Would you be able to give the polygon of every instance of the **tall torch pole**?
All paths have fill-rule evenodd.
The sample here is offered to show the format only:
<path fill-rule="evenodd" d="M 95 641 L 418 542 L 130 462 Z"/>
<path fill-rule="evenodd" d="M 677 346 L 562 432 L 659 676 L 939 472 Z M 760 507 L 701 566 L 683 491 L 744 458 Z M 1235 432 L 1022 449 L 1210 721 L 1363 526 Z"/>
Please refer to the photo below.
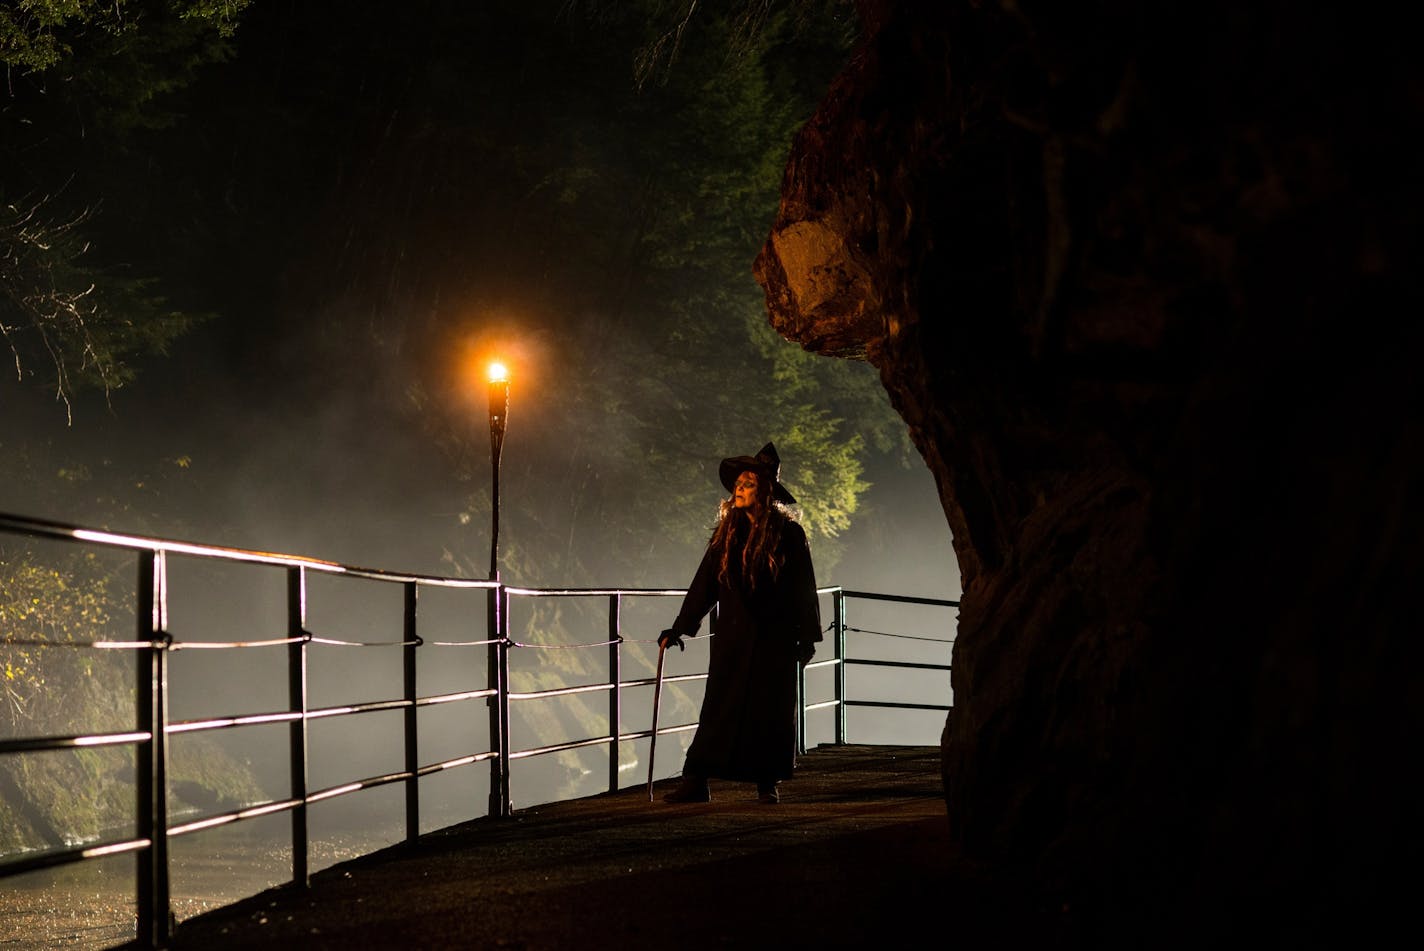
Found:
<path fill-rule="evenodd" d="M 507 672 L 508 657 L 502 620 L 503 590 L 498 587 L 490 589 L 488 624 L 490 645 L 487 662 L 488 687 L 495 692 L 490 699 L 490 736 L 498 755 L 492 758 L 489 795 L 489 816 L 507 816 L 511 811 L 509 792 L 509 746 Z M 488 402 L 492 469 L 492 512 L 489 579 L 499 582 L 500 459 L 507 422 L 509 387 L 507 371 L 502 364 L 494 363 L 489 366 Z"/>
<path fill-rule="evenodd" d="M 489 576 L 491 580 L 499 580 L 498 548 L 500 512 L 500 462 L 507 421 L 509 394 L 509 382 L 506 368 L 501 364 L 495 363 L 490 365 L 488 398 L 492 470 L 492 522 Z"/>

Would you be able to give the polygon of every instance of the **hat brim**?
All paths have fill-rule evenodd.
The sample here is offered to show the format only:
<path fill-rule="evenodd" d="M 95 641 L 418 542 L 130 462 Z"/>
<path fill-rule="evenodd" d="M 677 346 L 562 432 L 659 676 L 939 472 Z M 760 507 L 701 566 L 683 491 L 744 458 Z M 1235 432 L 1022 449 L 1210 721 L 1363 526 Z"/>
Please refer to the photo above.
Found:
<path fill-rule="evenodd" d="M 743 471 L 755 471 L 762 479 L 770 479 L 773 483 L 772 498 L 784 504 L 792 505 L 797 503 L 794 497 L 776 478 L 776 473 L 763 461 L 751 456 L 738 456 L 722 460 L 719 469 L 720 480 L 729 493 L 734 492 L 736 479 Z"/>

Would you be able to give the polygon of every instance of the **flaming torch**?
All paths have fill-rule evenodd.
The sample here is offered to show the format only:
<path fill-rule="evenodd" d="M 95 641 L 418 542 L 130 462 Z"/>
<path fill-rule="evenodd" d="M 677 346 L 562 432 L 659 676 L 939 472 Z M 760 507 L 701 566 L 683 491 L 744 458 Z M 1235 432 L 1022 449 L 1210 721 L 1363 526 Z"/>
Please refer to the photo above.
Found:
<path fill-rule="evenodd" d="M 492 478 L 492 519 L 490 565 L 489 576 L 491 580 L 499 580 L 498 548 L 500 509 L 500 463 L 503 441 L 506 429 L 509 397 L 509 382 L 507 369 L 502 363 L 494 362 L 488 366 L 488 406 L 491 444 Z"/>

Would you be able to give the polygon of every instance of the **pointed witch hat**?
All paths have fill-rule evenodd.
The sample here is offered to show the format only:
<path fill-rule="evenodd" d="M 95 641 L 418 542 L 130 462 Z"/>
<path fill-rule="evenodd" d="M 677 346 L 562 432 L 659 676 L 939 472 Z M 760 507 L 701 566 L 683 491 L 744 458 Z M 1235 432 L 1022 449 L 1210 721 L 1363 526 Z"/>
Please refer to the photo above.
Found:
<path fill-rule="evenodd" d="M 761 478 L 770 480 L 772 484 L 772 499 L 789 505 L 796 504 L 795 498 L 779 481 L 780 459 L 773 444 L 769 442 L 754 456 L 740 456 L 723 459 L 719 468 L 720 480 L 729 493 L 734 491 L 736 478 L 744 471 L 755 471 Z"/>

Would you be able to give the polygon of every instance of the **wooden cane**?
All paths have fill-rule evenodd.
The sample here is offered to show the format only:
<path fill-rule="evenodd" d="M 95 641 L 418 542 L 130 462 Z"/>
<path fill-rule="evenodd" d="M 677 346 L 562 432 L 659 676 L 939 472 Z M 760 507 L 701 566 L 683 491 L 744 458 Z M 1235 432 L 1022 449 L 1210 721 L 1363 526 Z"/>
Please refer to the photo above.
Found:
<path fill-rule="evenodd" d="M 649 802 L 653 801 L 653 785 L 655 752 L 658 733 L 658 722 L 661 692 L 663 679 L 664 659 L 666 648 L 666 643 L 660 640 L 652 712 L 652 725 L 650 741 L 647 790 Z"/>

